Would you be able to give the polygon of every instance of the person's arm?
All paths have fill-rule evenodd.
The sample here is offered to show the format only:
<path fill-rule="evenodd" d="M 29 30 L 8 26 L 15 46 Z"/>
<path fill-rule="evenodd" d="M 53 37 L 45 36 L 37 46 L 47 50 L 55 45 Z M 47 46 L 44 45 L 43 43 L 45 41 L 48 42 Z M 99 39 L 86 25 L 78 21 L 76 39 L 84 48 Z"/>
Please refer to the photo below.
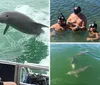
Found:
<path fill-rule="evenodd" d="M 73 22 L 71 20 L 73 15 L 71 14 L 66 21 L 68 22 L 66 22 L 69 28 L 73 31 L 75 30 L 75 27 L 71 26 L 73 25 Z"/>
<path fill-rule="evenodd" d="M 55 24 L 51 26 L 50 29 L 50 36 L 56 35 L 55 34 L 55 28 L 56 24 Z"/>
<path fill-rule="evenodd" d="M 86 28 L 85 22 L 83 20 L 82 25 L 83 26 L 79 26 L 79 28 L 84 29 Z"/>
<path fill-rule="evenodd" d="M 71 14 L 66 21 L 67 21 L 67 23 L 71 24 L 71 22 L 72 14 Z"/>
<path fill-rule="evenodd" d="M 87 41 L 94 41 L 99 39 L 100 38 L 98 33 L 95 33 L 95 38 L 87 38 Z"/>
<path fill-rule="evenodd" d="M 85 29 L 87 24 L 87 20 L 85 16 L 83 14 L 83 20 L 81 28 L 80 26 L 81 29 Z"/>
<path fill-rule="evenodd" d="M 51 26 L 50 29 L 53 28 L 55 28 L 55 24 Z"/>
<path fill-rule="evenodd" d="M 3 82 L 3 85 L 16 85 L 16 83 L 14 82 Z"/>

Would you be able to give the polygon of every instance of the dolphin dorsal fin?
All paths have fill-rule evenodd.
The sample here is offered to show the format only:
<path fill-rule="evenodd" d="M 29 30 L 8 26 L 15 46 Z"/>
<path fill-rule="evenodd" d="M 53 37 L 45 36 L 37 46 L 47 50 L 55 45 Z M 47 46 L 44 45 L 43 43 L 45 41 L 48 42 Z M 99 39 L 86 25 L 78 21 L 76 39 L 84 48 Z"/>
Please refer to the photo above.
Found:
<path fill-rule="evenodd" d="M 7 24 L 3 34 L 5 35 L 9 27 L 9 25 Z"/>

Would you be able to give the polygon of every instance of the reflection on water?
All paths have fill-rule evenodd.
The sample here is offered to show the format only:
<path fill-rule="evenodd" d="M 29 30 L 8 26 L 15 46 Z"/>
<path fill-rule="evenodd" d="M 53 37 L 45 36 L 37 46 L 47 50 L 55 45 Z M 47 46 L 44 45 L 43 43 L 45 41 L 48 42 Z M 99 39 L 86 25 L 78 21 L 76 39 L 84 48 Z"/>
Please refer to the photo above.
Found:
<path fill-rule="evenodd" d="M 100 56 L 99 58 L 100 52 L 98 51 L 100 47 L 100 45 L 98 44 L 88 44 L 90 45 L 86 44 L 68 44 L 64 45 L 66 44 L 61 45 L 63 44 L 58 44 L 56 45 L 52 44 L 51 47 L 51 85 L 94 85 L 94 84 L 98 85 L 100 84 L 99 80 L 100 82 Z M 73 71 L 79 74 L 78 75 L 77 77 L 72 75 L 66 75 L 66 73 L 70 72 Z M 72 64 L 71 62 L 73 57 L 77 58 L 76 59 L 74 63 L 75 64 L 75 68 L 72 68 Z M 74 72 L 73 74 L 75 74 Z"/>
<path fill-rule="evenodd" d="M 82 10 L 82 12 L 87 18 L 89 24 L 91 21 L 95 21 L 98 25 L 98 28 L 100 28 L 100 23 L 99 25 L 100 21 L 100 16 L 99 18 L 100 14 L 100 0 L 58 0 L 60 1 L 56 0 L 51 0 L 50 5 L 51 5 L 50 10 L 51 21 L 51 25 L 57 23 L 57 18 L 60 13 L 63 13 L 67 19 L 69 15 L 73 12 L 73 8 L 76 4 L 76 6 L 81 6 Z M 68 32 L 70 33 L 65 33 L 58 36 L 52 37 L 51 36 L 51 41 L 54 42 L 63 42 L 63 41 L 67 42 L 72 41 L 70 42 L 74 41 L 72 42 L 86 41 L 87 32 L 85 33 L 76 33 Z M 100 32 L 100 29 L 98 29 L 98 32 Z"/>

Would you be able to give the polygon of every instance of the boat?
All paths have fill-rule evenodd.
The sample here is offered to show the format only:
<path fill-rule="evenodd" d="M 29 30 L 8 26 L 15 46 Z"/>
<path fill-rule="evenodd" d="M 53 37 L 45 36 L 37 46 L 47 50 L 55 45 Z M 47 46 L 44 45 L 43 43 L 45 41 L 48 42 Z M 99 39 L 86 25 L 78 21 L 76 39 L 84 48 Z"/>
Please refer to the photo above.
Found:
<path fill-rule="evenodd" d="M 4 81 L 14 82 L 18 85 L 49 85 L 49 73 L 48 75 L 49 71 L 49 67 L 48 66 L 38 65 L 40 64 L 30 63 L 31 64 L 27 63 L 23 63 L 25 64 L 13 62 L 10 61 L 0 60 L 0 75 L 1 81 L 5 82 Z"/>

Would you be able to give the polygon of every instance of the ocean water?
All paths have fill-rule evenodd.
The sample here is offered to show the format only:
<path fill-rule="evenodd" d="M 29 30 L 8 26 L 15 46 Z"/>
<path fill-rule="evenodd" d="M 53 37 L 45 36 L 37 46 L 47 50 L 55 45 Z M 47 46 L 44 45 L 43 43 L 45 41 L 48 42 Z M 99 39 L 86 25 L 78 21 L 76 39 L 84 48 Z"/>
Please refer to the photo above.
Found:
<path fill-rule="evenodd" d="M 50 52 L 51 54 L 50 58 L 51 60 L 51 64 L 49 65 L 51 65 L 50 69 L 51 68 L 50 72 L 51 76 L 50 74 L 51 81 L 51 85 L 99 85 L 100 83 L 100 54 L 99 47 L 100 49 L 100 44 L 51 44 L 51 48 Z M 76 62 L 74 71 L 76 68 L 76 70 L 80 68 L 86 67 L 87 66 L 91 66 L 84 71 L 79 73 L 77 78 L 73 75 L 69 75 L 65 73 L 69 73 L 68 72 L 73 70 L 71 66 L 72 57 L 76 56 L 74 57 L 76 57 Z"/>
<path fill-rule="evenodd" d="M 73 11 L 74 6 L 81 6 L 82 10 L 82 12 L 87 18 L 88 23 L 87 26 L 88 29 L 88 24 L 92 22 L 90 21 L 95 21 L 98 25 L 98 29 L 97 29 L 100 34 L 100 28 L 99 30 L 100 26 L 100 23 L 99 25 L 100 21 L 100 0 L 51 0 L 50 7 L 50 18 L 51 16 L 50 21 L 51 24 L 49 25 L 52 25 L 56 23 L 57 23 L 57 18 L 60 13 L 64 13 L 63 14 L 66 18 L 66 20 Z M 86 42 L 86 37 L 88 36 L 88 32 L 85 32 L 81 33 L 83 32 L 79 32 L 73 33 L 72 31 L 68 31 L 66 32 L 57 34 L 56 36 L 52 37 L 51 38 L 51 42 Z M 98 42 L 97 40 L 96 42 Z"/>
<path fill-rule="evenodd" d="M 33 35 L 26 34 L 18 31 L 15 29 L 11 27 L 9 27 L 9 29 L 5 35 L 3 35 L 3 31 L 4 31 L 6 25 L 1 23 L 0 24 L 0 59 L 3 60 L 7 60 L 12 61 L 19 62 L 23 63 L 26 59 L 27 62 L 36 63 L 41 63 L 44 59 L 44 62 L 50 63 L 48 62 L 49 60 L 49 29 L 47 28 L 42 28 L 44 31 L 45 32 L 39 35 L 41 36 L 36 37 Z M 50 21 L 49 20 L 49 1 L 47 0 L 35 0 L 37 1 L 31 0 L 4 0 L 0 1 L 0 13 L 8 11 L 17 11 L 22 13 L 28 16 L 34 20 L 35 21 L 43 24 L 49 26 Z"/>

